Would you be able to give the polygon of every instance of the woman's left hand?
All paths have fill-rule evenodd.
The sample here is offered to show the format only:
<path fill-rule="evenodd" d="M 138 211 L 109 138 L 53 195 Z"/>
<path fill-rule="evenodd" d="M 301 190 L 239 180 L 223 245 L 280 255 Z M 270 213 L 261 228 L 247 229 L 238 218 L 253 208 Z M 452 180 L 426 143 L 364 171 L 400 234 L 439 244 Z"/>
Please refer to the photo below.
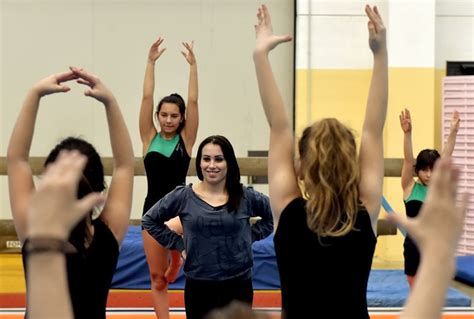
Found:
<path fill-rule="evenodd" d="M 191 66 L 196 64 L 196 59 L 193 50 L 194 41 L 190 42 L 192 43 L 184 42 L 181 44 L 186 48 L 186 53 L 185 51 L 181 51 L 182 55 L 184 56 L 186 60 Z"/>
<path fill-rule="evenodd" d="M 76 75 L 78 79 L 77 82 L 85 85 L 89 87 L 84 93 L 86 95 L 94 98 L 106 105 L 110 103 L 114 99 L 114 95 L 112 93 L 103 83 L 98 77 L 88 72 L 81 68 L 74 67 L 70 67 L 71 71 Z"/>

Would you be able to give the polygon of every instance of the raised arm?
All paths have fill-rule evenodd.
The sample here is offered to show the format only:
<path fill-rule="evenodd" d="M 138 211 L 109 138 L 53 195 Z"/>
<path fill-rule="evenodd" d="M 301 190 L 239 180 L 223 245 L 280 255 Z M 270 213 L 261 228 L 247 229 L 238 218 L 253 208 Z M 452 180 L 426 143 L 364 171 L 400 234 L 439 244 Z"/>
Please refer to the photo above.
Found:
<path fill-rule="evenodd" d="M 450 128 L 450 132 L 447 139 L 442 151 L 441 157 L 450 157 L 453 153 L 456 142 L 456 139 L 460 123 L 460 119 L 458 111 L 454 111 L 452 116 Z"/>
<path fill-rule="evenodd" d="M 403 150 L 404 154 L 404 158 L 402 167 L 401 178 L 401 183 L 404 194 L 404 199 L 408 198 L 410 194 L 414 184 L 413 173 L 415 162 L 413 154 L 412 145 L 412 124 L 410 112 L 407 108 L 406 110 L 402 111 L 399 117 L 401 127 L 404 133 Z"/>
<path fill-rule="evenodd" d="M 87 159 L 77 151 L 70 152 L 62 151 L 56 162 L 49 164 L 39 183 L 37 191 L 31 198 L 28 204 L 27 214 L 27 240 L 23 248 L 24 256 L 27 262 L 28 283 L 27 287 L 28 317 L 32 319 L 49 318 L 73 318 L 72 310 L 66 272 L 66 263 L 64 253 L 69 235 L 72 229 L 96 204 L 100 204 L 104 199 L 100 194 L 94 193 L 88 195 L 80 200 L 76 199 L 77 186 Z"/>
<path fill-rule="evenodd" d="M 140 111 L 139 126 L 141 139 L 143 144 L 143 153 L 144 155 L 151 141 L 156 134 L 156 130 L 153 121 L 154 96 L 155 76 L 155 64 L 157 60 L 166 49 L 160 47 L 164 40 L 163 38 L 159 37 L 152 45 L 149 51 L 145 73 L 143 90 L 143 94 Z"/>
<path fill-rule="evenodd" d="M 196 59 L 194 54 L 193 49 L 194 42 L 188 43 L 184 42 L 182 43 L 186 51 L 181 52 L 190 66 L 189 80 L 188 87 L 188 96 L 186 116 L 186 121 L 181 133 L 185 143 L 186 149 L 189 155 L 193 154 L 192 153 L 192 149 L 194 145 L 196 140 L 198 127 L 199 123 L 198 100 L 198 83 L 197 66 Z"/>
<path fill-rule="evenodd" d="M 258 10 L 257 17 L 259 22 L 255 25 L 256 37 L 256 46 L 253 53 L 258 85 L 261 99 L 265 114 L 270 127 L 270 136 L 268 162 L 269 194 L 271 207 L 276 224 L 282 211 L 290 201 L 299 196 L 300 192 L 297 181 L 294 165 L 294 141 L 293 132 L 275 79 L 272 70 L 268 56 L 270 51 L 281 43 L 291 41 L 292 37 L 288 35 L 282 36 L 273 35 L 272 25 L 270 15 L 266 6 L 262 5 Z"/>
<path fill-rule="evenodd" d="M 469 197 L 465 194 L 461 202 L 457 202 L 456 195 L 459 172 L 451 162 L 450 158 L 443 158 L 436 162 L 427 196 L 418 216 L 414 218 L 405 218 L 397 214 L 390 214 L 390 218 L 407 230 L 415 241 L 420 250 L 421 260 L 418 270 L 415 283 L 400 318 L 405 319 L 413 318 L 422 319 L 440 318 L 442 308 L 444 304 L 446 292 L 455 271 L 455 252 L 463 227 Z"/>
<path fill-rule="evenodd" d="M 131 140 L 124 120 L 118 104 L 112 92 L 103 84 L 99 78 L 81 69 L 75 68 L 71 68 L 79 78 L 78 82 L 89 87 L 85 92 L 85 95 L 92 97 L 103 103 L 105 108 L 109 131 L 110 140 L 114 162 L 114 166 L 106 203 L 100 217 L 108 226 L 114 234 L 120 245 L 128 229 L 132 200 L 134 172 L 134 157 Z"/>
<path fill-rule="evenodd" d="M 28 92 L 21 110 L 14 127 L 11 135 L 7 151 L 7 164 L 9 193 L 11 208 L 16 229 L 19 239 L 23 242 L 25 235 L 25 229 L 27 205 L 34 190 L 34 186 L 31 168 L 28 162 L 29 156 L 40 100 L 43 96 L 59 92 L 68 92 L 70 88 L 61 83 L 77 78 L 70 70 L 69 72 L 54 74 L 43 79 L 34 85 Z"/>
<path fill-rule="evenodd" d="M 372 8 L 368 5 L 364 8 L 369 19 L 368 25 L 369 35 L 369 45 L 374 57 L 373 69 L 364 122 L 362 132 L 359 159 L 360 171 L 359 194 L 361 201 L 367 209 L 371 217 L 373 229 L 376 230 L 377 219 L 380 211 L 384 173 L 383 134 L 383 130 L 386 116 L 388 95 L 388 61 L 386 43 L 386 31 L 381 17 L 376 6 Z"/>

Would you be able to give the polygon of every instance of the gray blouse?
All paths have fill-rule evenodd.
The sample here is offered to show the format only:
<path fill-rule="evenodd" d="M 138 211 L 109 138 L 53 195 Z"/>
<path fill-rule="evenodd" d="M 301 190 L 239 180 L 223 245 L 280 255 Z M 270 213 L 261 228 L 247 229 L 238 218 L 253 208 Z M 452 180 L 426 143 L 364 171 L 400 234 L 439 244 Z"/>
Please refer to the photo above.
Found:
<path fill-rule="evenodd" d="M 225 280 L 240 277 L 250 278 L 253 264 L 252 242 L 269 236 L 273 231 L 273 222 L 268 196 L 249 188 L 243 186 L 243 196 L 237 212 L 229 212 L 226 205 L 214 207 L 209 204 L 196 195 L 190 184 L 185 186 L 178 186 L 159 201 L 142 217 L 142 225 L 160 244 L 167 248 L 186 252 L 186 259 L 184 265 L 184 271 L 189 278 L 201 280 Z M 164 223 L 170 219 L 178 215 L 183 226 L 184 238 L 168 228 Z M 249 219 L 258 216 L 262 218 L 252 226 Z"/>

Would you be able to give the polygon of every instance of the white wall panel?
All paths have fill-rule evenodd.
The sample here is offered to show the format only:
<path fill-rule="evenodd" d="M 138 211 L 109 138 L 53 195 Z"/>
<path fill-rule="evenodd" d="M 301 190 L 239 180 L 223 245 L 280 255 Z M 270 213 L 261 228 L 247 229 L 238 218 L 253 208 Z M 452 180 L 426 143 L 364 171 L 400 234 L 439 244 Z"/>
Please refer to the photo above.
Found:
<path fill-rule="evenodd" d="M 387 1 L 380 0 L 372 1 L 368 2 L 364 0 L 297 0 L 297 15 L 308 15 L 310 14 L 315 15 L 360 15 L 363 10 L 364 6 L 369 3 L 371 5 L 377 5 L 380 9 L 384 9 L 385 4 L 386 6 Z"/>
<path fill-rule="evenodd" d="M 435 45 L 435 4 L 434 0 L 412 1 L 403 1 L 390 1 L 389 6 L 389 19 L 388 28 L 389 32 L 388 45 L 390 60 L 390 66 L 395 67 L 434 67 Z"/>
<path fill-rule="evenodd" d="M 325 69 L 350 69 L 371 68 L 372 64 L 372 56 L 368 44 L 367 18 L 362 15 L 357 16 L 324 16 L 298 17 L 297 42 L 297 69 L 307 69 L 310 65 L 312 68 Z M 309 56 L 308 53 L 306 44 L 309 48 Z"/>
<path fill-rule="evenodd" d="M 305 15 L 297 16 L 296 23 L 296 31 L 295 42 L 296 48 L 295 52 L 296 58 L 296 69 L 312 69 L 313 65 L 314 58 L 311 57 L 312 52 L 311 47 L 312 42 L 311 35 L 310 26 L 311 16 Z"/>
<path fill-rule="evenodd" d="M 387 26 L 388 33 L 389 62 L 391 67 L 445 67 L 446 60 L 474 60 L 474 1 L 470 0 L 421 0 L 415 1 L 397 0 L 375 2 L 378 6 Z M 371 61 L 364 52 L 357 51 L 361 39 L 365 40 L 366 34 L 366 29 L 361 27 L 355 17 L 365 17 L 363 9 L 366 2 L 362 1 L 340 0 L 331 1 L 313 0 L 298 0 L 297 5 L 297 69 L 305 69 L 309 67 L 324 68 L 371 68 Z M 348 29 L 351 38 L 345 44 L 341 44 Z M 354 48 L 349 56 L 344 50 L 346 45 Z"/>
<path fill-rule="evenodd" d="M 474 15 L 469 16 L 436 16 L 436 68 L 446 68 L 446 61 L 474 61 Z"/>
<path fill-rule="evenodd" d="M 436 0 L 436 16 L 474 16 L 474 2 L 471 0 Z"/>

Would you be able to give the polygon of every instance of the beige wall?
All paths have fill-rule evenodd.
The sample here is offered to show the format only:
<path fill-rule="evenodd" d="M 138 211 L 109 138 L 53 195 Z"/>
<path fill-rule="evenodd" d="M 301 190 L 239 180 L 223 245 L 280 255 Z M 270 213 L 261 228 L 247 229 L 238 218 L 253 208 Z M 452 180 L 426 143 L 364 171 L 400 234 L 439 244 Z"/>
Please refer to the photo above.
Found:
<path fill-rule="evenodd" d="M 9 136 L 26 91 L 36 81 L 51 73 L 64 70 L 70 65 L 81 66 L 99 75 L 115 93 L 126 119 L 132 138 L 136 157 L 141 155 L 141 145 L 138 129 L 138 116 L 145 64 L 149 47 L 159 34 L 164 37 L 167 50 L 157 64 L 156 99 L 173 92 L 178 92 L 185 96 L 187 92 L 188 66 L 181 54 L 181 42 L 194 40 L 199 72 L 200 122 L 198 141 L 211 134 L 225 134 L 233 143 L 238 156 L 246 156 L 248 150 L 267 149 L 268 130 L 258 95 L 252 57 L 255 16 L 259 3 L 252 0 L 139 0 L 0 0 L 0 156 L 5 156 Z M 31 152 L 31 156 L 44 156 L 60 138 L 70 135 L 80 135 L 91 141 L 103 156 L 111 156 L 104 112 L 100 104 L 82 95 L 83 88 L 73 83 L 71 93 L 46 97 L 41 105 Z M 293 110 L 293 45 L 286 45 L 271 55 L 288 110 Z M 292 33 L 294 21 L 293 1 L 283 0 L 266 0 L 276 22 L 275 31 Z M 132 218 L 139 218 L 146 191 L 146 179 L 140 176 L 136 180 Z M 11 218 L 6 177 L 0 177 L 0 219 Z"/>

